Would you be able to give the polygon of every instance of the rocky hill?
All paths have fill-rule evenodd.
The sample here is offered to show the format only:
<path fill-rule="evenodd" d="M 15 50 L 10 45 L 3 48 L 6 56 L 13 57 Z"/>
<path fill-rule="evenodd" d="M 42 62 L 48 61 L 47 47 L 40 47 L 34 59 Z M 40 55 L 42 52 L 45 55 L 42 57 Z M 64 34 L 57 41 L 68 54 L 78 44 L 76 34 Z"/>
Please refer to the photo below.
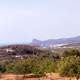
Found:
<path fill-rule="evenodd" d="M 80 36 L 76 36 L 78 37 L 67 38 L 55 39 L 50 39 L 43 41 L 39 41 L 41 40 L 34 39 L 31 44 L 34 45 L 42 47 L 50 47 L 61 46 L 69 44 L 80 43 Z"/>

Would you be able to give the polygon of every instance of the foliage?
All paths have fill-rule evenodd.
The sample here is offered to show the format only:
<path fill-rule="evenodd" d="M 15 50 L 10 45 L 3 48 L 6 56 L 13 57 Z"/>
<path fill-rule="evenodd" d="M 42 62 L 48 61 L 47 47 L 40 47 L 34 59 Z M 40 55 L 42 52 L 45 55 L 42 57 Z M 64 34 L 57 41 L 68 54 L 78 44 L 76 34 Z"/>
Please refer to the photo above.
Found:
<path fill-rule="evenodd" d="M 80 56 L 80 52 L 76 49 L 73 49 L 69 50 L 65 50 L 62 56 L 64 57 L 73 56 Z"/>
<path fill-rule="evenodd" d="M 5 66 L 4 65 L 0 65 L 0 73 L 4 73 L 6 70 Z"/>
<path fill-rule="evenodd" d="M 65 76 L 76 77 L 80 77 L 80 57 L 72 56 L 68 57 L 67 57 L 60 61 L 58 65 L 58 70 L 61 76 Z"/>
<path fill-rule="evenodd" d="M 9 61 L 4 63 L 5 65 L 6 71 L 5 72 L 9 73 L 22 74 L 27 74 L 32 73 L 38 75 L 42 75 L 40 74 L 44 75 L 45 73 L 46 71 L 46 73 L 53 72 L 55 71 L 56 65 L 55 66 L 56 62 L 55 62 L 51 59 L 47 58 L 43 59 L 45 58 L 42 59 L 36 58 L 37 59 L 33 58 L 32 59 L 30 58 L 27 59 L 19 60 L 10 61 L 10 64 Z M 6 64 L 7 63 L 9 64 Z"/>
<path fill-rule="evenodd" d="M 80 76 L 80 52 L 78 50 L 74 49 L 68 51 L 65 51 L 63 54 L 61 58 L 59 55 L 55 53 L 56 54 L 52 53 L 49 53 L 49 52 L 45 54 L 38 56 L 34 57 L 36 56 L 25 58 L 27 59 L 12 59 L 0 61 L 0 73 L 6 73 L 4 72 L 8 73 L 21 74 L 28 74 L 32 73 L 36 75 L 45 75 L 43 74 L 48 73 L 55 72 L 57 69 L 57 72 L 59 72 L 61 76 L 67 76 L 72 77 L 76 76 L 74 77 L 79 78 Z"/>

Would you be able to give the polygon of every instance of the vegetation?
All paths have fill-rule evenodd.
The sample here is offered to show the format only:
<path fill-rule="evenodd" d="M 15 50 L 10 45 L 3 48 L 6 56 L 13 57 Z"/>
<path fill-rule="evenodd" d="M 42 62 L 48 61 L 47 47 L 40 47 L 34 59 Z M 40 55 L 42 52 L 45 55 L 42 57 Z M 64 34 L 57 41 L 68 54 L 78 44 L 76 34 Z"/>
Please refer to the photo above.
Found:
<path fill-rule="evenodd" d="M 80 54 L 79 50 L 75 49 L 65 50 L 62 54 L 62 55 L 46 50 L 43 50 L 43 51 L 36 48 L 29 47 L 27 50 L 24 45 L 23 47 L 20 46 L 18 47 L 16 46 L 11 47 L 17 52 L 14 52 L 13 51 L 11 56 L 9 53 L 8 57 L 10 58 L 2 60 L 0 62 L 0 73 L 6 73 L 21 74 L 32 74 L 40 76 L 45 75 L 45 73 L 49 73 L 54 72 L 60 73 L 61 76 L 73 77 L 77 77 L 75 78 L 78 80 L 80 76 Z M 13 53 L 15 53 L 14 55 L 17 56 L 15 55 L 19 53 L 18 52 L 21 54 L 19 54 L 21 57 L 23 52 L 26 56 L 27 53 L 28 57 L 13 58 L 12 56 L 13 56 Z"/>
<path fill-rule="evenodd" d="M 76 77 L 77 80 L 79 79 L 80 75 L 80 52 L 79 51 L 75 49 L 76 50 L 72 49 L 74 50 L 66 51 L 63 53 L 63 58 L 59 61 L 58 66 L 58 70 L 61 76 L 75 77 Z"/>
<path fill-rule="evenodd" d="M 77 80 L 79 79 L 80 75 L 80 57 L 77 58 L 76 56 L 69 56 L 71 57 L 67 57 L 60 61 L 59 65 L 58 66 L 60 67 L 58 67 L 60 75 L 62 76 L 75 77 L 76 77 Z"/>
<path fill-rule="evenodd" d="M 56 64 L 56 62 L 54 62 L 53 60 L 46 58 L 45 59 L 39 59 L 37 58 L 35 59 L 35 58 L 32 58 L 32 59 L 14 60 L 14 61 L 10 61 L 10 62 L 9 61 L 8 62 L 6 61 L 4 62 L 4 65 L 3 64 L 0 66 L 0 71 L 1 73 L 28 74 L 32 73 L 36 75 L 44 75 L 45 73 L 55 72 L 56 65 L 55 64 Z M 7 65 L 6 63 L 8 63 Z M 3 67 L 4 66 L 4 67 Z"/>
<path fill-rule="evenodd" d="M 65 57 L 75 56 L 78 57 L 79 56 L 80 58 L 80 52 L 76 49 L 73 49 L 69 50 L 65 50 L 62 56 Z"/>

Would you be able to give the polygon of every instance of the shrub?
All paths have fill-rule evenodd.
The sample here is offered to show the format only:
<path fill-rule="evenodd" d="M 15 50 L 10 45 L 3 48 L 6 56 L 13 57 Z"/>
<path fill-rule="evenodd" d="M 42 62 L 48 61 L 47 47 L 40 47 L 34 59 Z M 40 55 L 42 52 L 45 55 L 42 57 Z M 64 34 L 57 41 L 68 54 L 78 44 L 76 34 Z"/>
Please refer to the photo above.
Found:
<path fill-rule="evenodd" d="M 5 65 L 0 65 L 0 73 L 4 73 L 6 70 L 6 69 Z"/>
<path fill-rule="evenodd" d="M 74 56 L 79 56 L 80 58 L 80 52 L 76 49 L 70 49 L 72 50 L 68 50 L 64 51 L 63 55 L 61 56 L 65 57 Z"/>
<path fill-rule="evenodd" d="M 80 78 L 80 57 L 72 56 L 68 57 L 67 57 L 60 61 L 60 63 L 58 65 L 58 70 L 61 76 L 75 77 L 77 78 L 77 80 L 78 80 L 79 76 Z"/>

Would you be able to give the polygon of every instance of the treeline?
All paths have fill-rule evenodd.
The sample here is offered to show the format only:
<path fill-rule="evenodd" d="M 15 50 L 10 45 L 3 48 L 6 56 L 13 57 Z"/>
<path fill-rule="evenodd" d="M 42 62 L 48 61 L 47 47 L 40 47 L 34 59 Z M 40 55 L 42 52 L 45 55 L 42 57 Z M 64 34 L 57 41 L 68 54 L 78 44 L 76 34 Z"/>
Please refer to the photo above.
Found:
<path fill-rule="evenodd" d="M 34 57 L 30 58 L 30 57 L 26 59 L 13 59 L 0 61 L 0 72 L 2 73 L 6 73 L 21 74 L 29 74 L 31 73 L 37 75 L 45 75 L 47 73 L 55 72 L 60 73 L 61 76 L 73 77 L 77 77 L 75 78 L 78 80 L 80 76 L 80 52 L 78 50 L 74 49 L 65 51 L 64 52 L 60 57 L 58 54 L 49 53 L 45 55 L 44 55 L 41 57 L 37 56 L 39 57 Z"/>

